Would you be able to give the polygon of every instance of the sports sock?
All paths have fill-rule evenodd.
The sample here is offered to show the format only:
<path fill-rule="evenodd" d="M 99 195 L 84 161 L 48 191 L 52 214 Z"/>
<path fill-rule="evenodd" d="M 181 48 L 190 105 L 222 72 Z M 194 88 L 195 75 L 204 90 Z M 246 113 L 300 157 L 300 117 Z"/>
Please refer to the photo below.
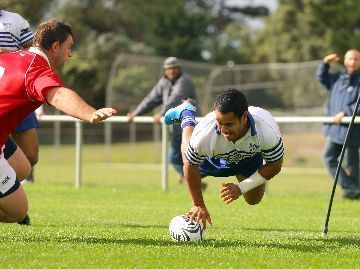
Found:
<path fill-rule="evenodd" d="M 185 109 L 182 113 L 181 128 L 185 128 L 187 126 L 195 126 L 196 124 L 195 116 L 195 112 L 191 110 Z"/>

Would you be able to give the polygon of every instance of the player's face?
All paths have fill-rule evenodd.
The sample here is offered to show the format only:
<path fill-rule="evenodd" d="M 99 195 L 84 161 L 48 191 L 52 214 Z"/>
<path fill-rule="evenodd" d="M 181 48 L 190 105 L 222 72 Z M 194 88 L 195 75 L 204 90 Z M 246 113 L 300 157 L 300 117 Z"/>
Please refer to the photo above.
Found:
<path fill-rule="evenodd" d="M 226 140 L 234 142 L 238 140 L 245 135 L 249 128 L 249 126 L 247 116 L 247 112 L 245 112 L 239 119 L 233 112 L 225 114 L 220 113 L 217 109 L 215 112 L 217 122 L 219 129 Z"/>
<path fill-rule="evenodd" d="M 180 68 L 176 67 L 172 68 L 169 68 L 165 69 L 165 76 L 172 81 L 175 81 L 179 76 L 181 72 Z"/>
<path fill-rule="evenodd" d="M 58 70 L 61 70 L 68 59 L 72 55 L 72 51 L 73 39 L 71 35 L 68 36 L 68 37 L 63 43 L 58 45 L 56 50 L 55 51 L 54 56 L 53 67 Z"/>
<path fill-rule="evenodd" d="M 360 69 L 360 54 L 358 51 L 354 50 L 350 50 L 345 54 L 344 63 L 345 66 L 348 73 L 350 73 L 350 74 Z"/>

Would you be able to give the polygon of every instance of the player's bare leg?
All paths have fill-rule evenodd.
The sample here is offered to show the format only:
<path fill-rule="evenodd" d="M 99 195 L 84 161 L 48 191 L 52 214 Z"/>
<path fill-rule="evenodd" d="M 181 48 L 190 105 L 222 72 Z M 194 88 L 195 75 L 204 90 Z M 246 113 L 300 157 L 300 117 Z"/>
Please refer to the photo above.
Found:
<path fill-rule="evenodd" d="M 26 215 L 27 215 L 28 207 L 28 202 L 24 191 L 21 185 L 20 185 L 18 189 L 4 198 L 0 198 L 0 222 L 9 222 L 7 223 L 19 222 L 23 221 Z"/>
<path fill-rule="evenodd" d="M 266 184 L 263 184 L 245 193 L 243 196 L 246 202 L 251 205 L 254 205 L 259 203 L 264 195 L 266 187 Z M 246 179 L 244 176 L 240 175 L 236 175 L 238 182 L 240 182 Z"/>
<path fill-rule="evenodd" d="M 26 157 L 29 161 L 32 168 L 38 162 L 39 144 L 38 140 L 37 129 L 36 128 L 32 128 L 30 129 L 25 131 L 17 132 L 16 131 L 12 133 L 12 137 L 15 141 L 17 145 L 21 148 L 24 153 Z M 33 173 L 33 169 L 31 169 L 29 174 L 26 179 L 27 179 L 27 182 L 33 182 L 34 180 Z"/>
<path fill-rule="evenodd" d="M 38 161 L 39 144 L 38 140 L 37 131 L 36 127 L 28 130 L 20 132 L 14 132 L 12 133 L 12 137 L 17 145 L 21 148 L 27 158 L 32 166 L 34 166 Z"/>
<path fill-rule="evenodd" d="M 31 171 L 31 166 L 27 158 L 20 148 L 18 147 L 16 150 L 7 160 L 10 166 L 14 169 L 19 180 L 21 181 L 25 179 L 30 175 Z"/>

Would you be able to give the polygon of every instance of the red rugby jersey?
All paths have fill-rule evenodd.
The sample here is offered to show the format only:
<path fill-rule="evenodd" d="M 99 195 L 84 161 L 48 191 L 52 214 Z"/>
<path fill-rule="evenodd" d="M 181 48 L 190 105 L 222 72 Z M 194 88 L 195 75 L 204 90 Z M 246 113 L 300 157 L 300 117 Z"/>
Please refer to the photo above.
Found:
<path fill-rule="evenodd" d="M 1 149 L 10 134 L 25 117 L 31 112 L 35 110 L 42 104 L 46 102 L 45 96 L 47 91 L 52 88 L 62 86 L 61 79 L 51 67 L 49 62 L 45 54 L 37 48 L 33 47 L 28 50 L 22 50 L 14 52 L 0 54 L 0 154 L 2 153 Z"/>

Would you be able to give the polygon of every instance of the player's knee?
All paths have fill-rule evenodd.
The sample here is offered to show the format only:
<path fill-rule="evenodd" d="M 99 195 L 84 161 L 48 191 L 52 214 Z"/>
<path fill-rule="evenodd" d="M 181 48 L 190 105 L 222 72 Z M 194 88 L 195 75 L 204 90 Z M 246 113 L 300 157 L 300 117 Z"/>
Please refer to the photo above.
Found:
<path fill-rule="evenodd" d="M 21 181 L 27 178 L 31 173 L 31 169 L 32 169 L 30 164 L 31 163 L 27 162 L 22 164 L 22 167 L 18 169 L 16 169 L 16 174 L 17 178 Z"/>
<path fill-rule="evenodd" d="M 38 153 L 36 152 L 30 152 L 26 154 L 26 156 L 29 161 L 32 167 L 33 166 L 36 164 L 37 164 L 38 160 Z"/>
<path fill-rule="evenodd" d="M 250 205 L 255 205 L 259 203 L 260 203 L 261 199 L 257 199 L 259 200 L 248 200 L 250 201 L 246 200 L 246 202 Z"/>
<path fill-rule="evenodd" d="M 22 222 L 25 218 L 27 214 L 28 210 L 26 207 L 26 211 L 19 212 L 19 214 L 17 214 L 17 215 L 14 222 Z"/>
<path fill-rule="evenodd" d="M 259 193 L 256 195 L 248 195 L 244 194 L 244 198 L 247 203 L 247 204 L 251 205 L 255 205 L 259 203 L 260 203 L 261 199 L 262 200 L 264 193 Z"/>
<path fill-rule="evenodd" d="M 3 212 L 5 213 L 0 220 L 2 222 L 10 223 L 21 222 L 24 220 L 27 214 L 28 210 L 28 205 L 26 204 L 27 205 L 23 205 L 19 208 L 17 208 L 16 212 L 9 213 Z"/>

